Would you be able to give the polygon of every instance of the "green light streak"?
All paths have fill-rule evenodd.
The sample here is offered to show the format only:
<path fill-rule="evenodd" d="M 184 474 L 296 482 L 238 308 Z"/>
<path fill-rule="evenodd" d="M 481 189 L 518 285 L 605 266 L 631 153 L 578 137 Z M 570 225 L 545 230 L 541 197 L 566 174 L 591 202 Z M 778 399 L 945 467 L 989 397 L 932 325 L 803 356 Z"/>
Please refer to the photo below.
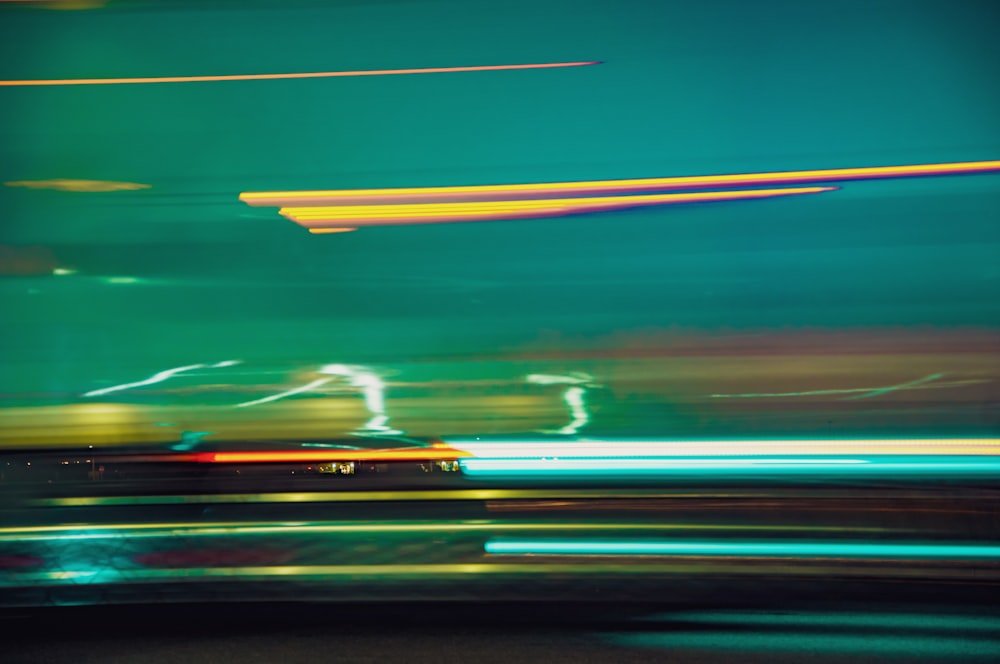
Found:
<path fill-rule="evenodd" d="M 531 555 L 704 556 L 842 558 L 869 558 L 962 559 L 989 560 L 1000 559 L 1000 545 L 901 543 L 835 542 L 739 542 L 719 541 L 715 542 L 669 541 L 648 542 L 625 541 L 568 541 L 513 540 L 486 542 L 486 553 L 502 555 Z"/>

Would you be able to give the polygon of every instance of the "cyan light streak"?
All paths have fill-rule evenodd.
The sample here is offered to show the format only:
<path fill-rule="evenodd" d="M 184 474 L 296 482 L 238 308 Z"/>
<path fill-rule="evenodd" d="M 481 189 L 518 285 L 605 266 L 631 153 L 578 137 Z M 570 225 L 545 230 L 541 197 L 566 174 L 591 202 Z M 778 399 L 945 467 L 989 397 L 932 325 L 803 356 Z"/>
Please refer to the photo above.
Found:
<path fill-rule="evenodd" d="M 240 363 L 234 360 L 225 361 L 213 364 L 200 364 L 188 365 L 169 369 L 158 372 L 145 380 L 117 385 L 88 392 L 82 395 L 85 397 L 92 397 L 154 384 L 162 382 L 176 375 L 197 369 L 208 368 L 223 368 Z"/>
<path fill-rule="evenodd" d="M 617 477 L 642 477 L 671 478 L 831 476 L 842 477 L 931 477 L 964 476 L 1000 477 L 1000 459 L 992 457 L 966 456 L 943 457 L 919 456 L 873 456 L 865 458 L 813 457 L 785 458 L 679 457 L 529 458 L 515 459 L 461 458 L 459 463 L 463 473 L 472 478 L 536 479 L 541 478 L 580 477 L 606 478 Z"/>
<path fill-rule="evenodd" d="M 817 558 L 856 558 L 982 560 L 1000 560 L 1000 545 L 962 544 L 838 542 L 771 541 L 767 542 L 709 541 L 629 541 L 571 540 L 557 541 L 531 540 L 490 540 L 485 545 L 485 551 L 490 554 L 505 555 L 558 555 L 639 556 L 709 556 Z"/>
<path fill-rule="evenodd" d="M 705 439 L 674 439 L 612 438 L 608 439 L 582 438 L 569 440 L 551 439 L 492 439 L 445 437 L 445 442 L 454 448 L 467 452 L 471 456 L 484 459 L 599 458 L 624 458 L 713 457 L 750 459 L 769 457 L 802 458 L 808 455 L 820 458 L 845 457 L 866 458 L 872 455 L 950 457 L 971 455 L 1000 456 L 1000 438 L 869 438 Z"/>

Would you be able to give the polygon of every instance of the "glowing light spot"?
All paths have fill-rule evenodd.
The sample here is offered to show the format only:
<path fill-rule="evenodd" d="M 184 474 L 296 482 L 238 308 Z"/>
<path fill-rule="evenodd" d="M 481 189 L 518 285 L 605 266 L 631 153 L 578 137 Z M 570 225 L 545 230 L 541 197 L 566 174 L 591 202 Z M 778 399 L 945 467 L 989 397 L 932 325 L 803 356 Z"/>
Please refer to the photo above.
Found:
<path fill-rule="evenodd" d="M 109 284 L 122 285 L 128 285 L 140 283 L 140 281 L 138 278 L 125 276 L 119 277 L 110 277 L 105 279 L 105 282 Z"/>
<path fill-rule="evenodd" d="M 562 68 L 587 66 L 601 64 L 597 60 L 576 62 L 450 67 L 374 70 L 310 72 L 275 74 L 248 74 L 196 76 L 75 79 L 12 80 L 0 80 L 0 86 L 50 86 L 144 84 L 267 80 L 309 79 L 343 77 L 404 75 L 493 71 Z"/>
<path fill-rule="evenodd" d="M 52 272 L 53 275 L 58 276 L 64 276 L 76 274 L 76 270 L 68 268 L 55 268 Z"/>
<path fill-rule="evenodd" d="M 103 192 L 126 191 L 149 189 L 151 185 L 138 183 L 109 181 L 74 179 L 51 179 L 49 180 L 29 180 L 4 182 L 5 186 L 42 190 L 53 190 L 69 192 L 99 193 Z"/>

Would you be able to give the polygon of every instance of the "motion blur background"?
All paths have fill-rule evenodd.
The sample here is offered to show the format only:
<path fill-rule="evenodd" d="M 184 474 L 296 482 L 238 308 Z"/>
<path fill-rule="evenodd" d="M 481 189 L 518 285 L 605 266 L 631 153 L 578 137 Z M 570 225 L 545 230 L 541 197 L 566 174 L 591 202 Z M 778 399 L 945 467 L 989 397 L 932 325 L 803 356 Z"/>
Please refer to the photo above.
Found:
<path fill-rule="evenodd" d="M 295 576 L 325 599 L 516 596 L 531 555 L 559 598 L 614 592 L 644 574 L 687 600 L 719 598 L 733 579 L 754 578 L 744 597 L 818 594 L 879 578 L 950 581 L 989 596 L 1000 578 L 996 494 L 1000 382 L 1000 187 L 1000 8 L 991 0 L 698 1 L 204 0 L 0 2 L 0 432 L 5 503 L 0 558 L 9 605 L 205 599 L 192 577 L 226 581 L 233 597 L 296 599 L 308 591 L 288 585 Z M 244 203 L 242 193 L 547 183 L 983 162 L 961 174 L 811 180 L 836 189 L 815 194 L 645 207 L 542 218 L 361 227 L 352 232 L 314 235 L 273 208 Z M 318 476 L 319 464 L 405 447 L 414 473 L 368 479 Z M 175 454 L 250 450 L 289 453 L 285 465 L 223 466 L 217 481 Z M 733 536 L 723 564 L 704 546 L 677 563 L 660 536 L 670 527 L 693 541 Z M 563 452 L 587 461 L 577 484 L 553 487 L 530 472 Z M 762 478 L 701 472 L 694 482 L 671 455 L 752 469 L 764 454 Z M 835 537 L 857 547 L 886 541 L 911 549 L 805 549 L 798 533 L 814 547 Z M 798 484 L 775 480 L 774 454 L 796 468 L 816 467 Z M 869 464 L 889 454 L 874 479 L 841 473 L 844 464 Z M 781 555 L 746 547 L 763 536 L 792 546 Z M 618 475 L 627 458 L 645 458 L 647 472 Z M 465 588 L 468 578 L 492 578 L 488 591 Z M 145 466 L 115 476 L 132 453 Z M 491 455 L 523 464 L 475 466 Z M 278 591 L 254 584 L 278 576 L 285 580 Z"/>
<path fill-rule="evenodd" d="M 2 163 L 3 255 L 2 416 L 4 444 L 174 440 L 183 428 L 240 437 L 336 436 L 365 421 L 356 396 L 318 391 L 283 403 L 233 410 L 231 406 L 308 383 L 328 363 L 361 365 L 384 378 L 388 413 L 395 428 L 421 435 L 508 433 L 564 426 L 562 388 L 531 386 L 526 375 L 584 372 L 592 376 L 593 428 L 658 435 L 947 431 L 967 433 L 995 430 L 1000 312 L 1000 178 L 992 174 L 859 182 L 822 195 L 641 209 L 552 219 L 378 228 L 315 237 L 267 209 L 239 202 L 240 192 L 550 182 L 977 161 L 1000 155 L 1000 60 L 992 34 L 993 2 L 694 3 L 604 2 L 299 2 L 3 3 L 2 80 L 149 77 L 373 70 L 599 61 L 597 65 L 548 69 L 309 79 L 2 88 Z M 156 386 L 94 398 L 89 391 L 146 379 L 162 369 L 238 360 L 230 369 L 191 371 Z M 15 184 L 54 180 L 135 183 L 119 191 L 62 191 Z M 932 376 L 918 387 L 844 401 L 866 392 L 739 398 L 715 395 L 782 394 L 892 386 Z"/>

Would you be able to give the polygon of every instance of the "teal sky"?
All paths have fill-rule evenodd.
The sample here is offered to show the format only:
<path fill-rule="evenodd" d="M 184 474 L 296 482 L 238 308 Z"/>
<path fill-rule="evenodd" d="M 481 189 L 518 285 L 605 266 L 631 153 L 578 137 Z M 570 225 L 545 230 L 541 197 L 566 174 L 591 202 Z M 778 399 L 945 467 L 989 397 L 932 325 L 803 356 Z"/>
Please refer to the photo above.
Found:
<path fill-rule="evenodd" d="M 235 358 L 263 366 L 292 367 L 349 362 L 405 366 L 443 357 L 462 363 L 555 336 L 596 339 L 624 333 L 685 327 L 716 335 L 727 330 L 969 329 L 1000 333 L 1000 175 L 847 183 L 841 191 L 782 199 L 657 208 L 558 219 L 371 229 L 344 235 L 312 236 L 267 208 L 250 208 L 237 201 L 240 191 L 541 182 L 1000 159 L 1000 46 L 995 33 L 1000 11 L 992 0 L 703 1 L 319 2 L 163 2 L 114 2 L 87 12 L 0 6 L 0 79 L 148 77 L 438 67 L 598 60 L 597 66 L 558 69 L 330 79 L 62 87 L 0 87 L 0 182 L 70 178 L 146 183 L 148 191 L 73 193 L 0 187 L 0 245 L 47 247 L 74 276 L 0 276 L 0 392 L 72 394 L 149 375 L 166 367 Z M 968 398 L 994 400 L 994 386 Z"/>

